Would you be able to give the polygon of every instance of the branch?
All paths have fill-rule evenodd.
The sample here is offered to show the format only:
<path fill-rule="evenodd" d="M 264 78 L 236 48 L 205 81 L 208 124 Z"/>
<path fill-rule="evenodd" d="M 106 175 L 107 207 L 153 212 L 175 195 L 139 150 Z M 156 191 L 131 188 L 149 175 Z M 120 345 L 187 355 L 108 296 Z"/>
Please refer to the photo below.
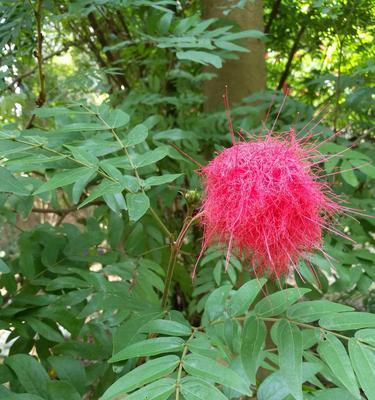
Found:
<path fill-rule="evenodd" d="M 38 65 L 36 65 L 36 66 L 15 78 L 7 87 L 0 92 L 1 93 L 5 92 L 7 90 L 13 90 L 13 87 L 24 79 L 31 75 L 38 69 Z M 48 55 L 42 58 L 43 63 L 48 60 L 58 55 L 59 55 L 68 50 L 71 46 L 77 45 L 80 43 L 74 42 L 70 42 L 66 44 L 65 43 L 64 47 L 60 49 L 55 51 Z"/>
<path fill-rule="evenodd" d="M 277 90 L 281 90 L 289 75 L 293 59 L 299 47 L 300 42 L 303 35 L 306 29 L 307 24 L 303 23 L 300 28 L 298 32 L 292 47 L 289 53 L 288 59 L 284 70 L 280 78 L 279 85 L 278 83 Z"/>
<path fill-rule="evenodd" d="M 337 78 L 335 88 L 335 98 L 336 96 L 335 103 L 334 118 L 333 120 L 334 132 L 337 132 L 337 123 L 339 111 L 340 92 L 341 74 L 341 70 L 343 58 L 343 40 L 341 40 L 340 36 L 338 36 L 339 48 L 339 52 L 338 69 Z"/>
<path fill-rule="evenodd" d="M 264 33 L 268 33 L 269 32 L 273 22 L 277 15 L 281 4 L 281 0 L 276 0 L 274 3 L 273 7 L 271 12 L 267 23 L 264 30 Z"/>
<path fill-rule="evenodd" d="M 197 161 L 195 159 L 185 152 L 172 142 L 168 142 L 169 145 L 171 146 L 183 156 L 187 159 L 193 163 L 201 169 L 204 167 Z"/>
<path fill-rule="evenodd" d="M 106 37 L 99 24 L 94 13 L 90 12 L 88 15 L 88 19 L 90 24 L 96 35 L 102 48 L 110 47 Z M 130 86 L 126 79 L 124 75 L 116 75 L 114 78 L 120 86 L 124 86 L 125 88 L 129 88 Z M 116 58 L 114 54 L 113 54 L 111 50 L 107 49 L 105 52 L 107 58 L 110 64 L 113 65 L 115 64 Z"/>
<path fill-rule="evenodd" d="M 116 10 L 116 14 L 119 20 L 121 25 L 122 25 L 124 31 L 129 39 L 132 39 L 132 36 L 130 32 L 123 16 L 120 10 Z"/>
<path fill-rule="evenodd" d="M 43 69 L 43 51 L 42 47 L 43 43 L 42 24 L 42 6 L 43 0 L 38 0 L 35 15 L 37 27 L 37 50 L 36 55 L 38 63 L 38 69 L 40 88 L 39 95 L 35 103 L 40 107 L 44 104 L 46 100 L 45 85 L 45 77 Z"/>
<path fill-rule="evenodd" d="M 37 0 L 37 8 L 33 9 L 35 17 L 37 29 L 37 49 L 34 53 L 37 59 L 37 66 L 39 78 L 39 86 L 40 84 L 39 94 L 35 102 L 36 102 L 37 107 L 42 107 L 46 100 L 45 85 L 45 78 L 43 68 L 43 58 L 42 47 L 43 43 L 42 24 L 42 8 L 43 0 Z M 30 129 L 32 126 L 35 118 L 35 114 L 32 114 L 24 129 Z"/>
<path fill-rule="evenodd" d="M 35 213 L 50 214 L 54 214 L 62 216 L 64 216 L 72 212 L 78 211 L 78 206 L 73 206 L 71 207 L 58 209 L 46 208 L 40 208 L 36 207 L 32 208 L 32 212 Z M 80 210 L 88 207 L 106 204 L 102 201 L 93 201 L 81 207 L 80 206 Z"/>

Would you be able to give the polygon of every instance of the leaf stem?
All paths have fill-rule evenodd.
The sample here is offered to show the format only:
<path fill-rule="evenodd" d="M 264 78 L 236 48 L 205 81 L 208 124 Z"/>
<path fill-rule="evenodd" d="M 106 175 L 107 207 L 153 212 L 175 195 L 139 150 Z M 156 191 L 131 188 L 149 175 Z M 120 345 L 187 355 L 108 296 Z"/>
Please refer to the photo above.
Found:
<path fill-rule="evenodd" d="M 351 338 L 341 334 L 339 334 L 334 332 L 326 329 L 319 326 L 315 326 L 310 324 L 303 323 L 296 321 L 288 319 L 287 319 L 289 322 L 293 324 L 304 328 L 311 329 L 319 329 L 325 332 L 331 333 L 336 336 L 343 339 L 348 340 Z M 281 318 L 261 317 L 257 317 L 257 319 L 262 319 L 260 320 L 267 321 L 276 322 L 280 320 Z"/>
<path fill-rule="evenodd" d="M 39 83 L 40 87 L 38 96 L 35 102 L 36 102 L 37 107 L 42 107 L 46 100 L 45 83 L 45 77 L 43 69 L 43 45 L 42 22 L 42 10 L 43 0 L 37 0 L 36 10 L 32 7 L 35 18 L 37 30 L 37 48 L 34 54 L 37 60 L 38 67 Z M 26 130 L 32 127 L 35 116 L 34 112 L 30 117 L 26 125 Z M 32 5 L 30 1 L 31 7 Z"/>
<path fill-rule="evenodd" d="M 173 235 L 164 223 L 160 218 L 152 206 L 150 206 L 149 209 L 150 214 L 151 214 L 155 221 L 156 221 L 167 236 L 170 239 L 174 238 L 173 237 Z"/>
<path fill-rule="evenodd" d="M 188 344 L 194 336 L 197 330 L 197 328 L 193 328 L 193 332 L 185 343 L 181 357 L 180 362 L 177 373 L 176 382 L 176 393 L 175 400 L 179 400 L 180 398 L 180 383 L 182 374 L 183 364 L 184 357 L 185 357 L 188 351 Z"/>
<path fill-rule="evenodd" d="M 94 115 L 112 132 L 112 134 L 123 150 L 124 153 L 128 159 L 131 166 L 134 172 L 134 174 L 141 189 L 142 193 L 145 193 L 142 180 L 139 175 L 137 168 L 134 163 L 126 147 L 121 139 L 118 135 L 114 128 L 109 125 L 100 115 L 99 113 L 94 112 L 88 108 L 82 105 L 85 110 Z M 150 214 L 159 225 L 163 231 L 167 234 L 168 238 L 171 239 L 173 235 L 172 234 L 167 227 L 162 221 L 150 204 L 149 210 Z"/>
<path fill-rule="evenodd" d="M 167 273 L 166 278 L 164 284 L 164 290 L 162 296 L 161 305 L 162 303 L 162 308 L 165 309 L 167 304 L 168 297 L 171 284 L 173 275 L 178 253 L 175 240 L 174 242 L 173 240 L 170 247 L 170 255 L 167 269 Z"/>
<path fill-rule="evenodd" d="M 62 157 L 74 162 L 79 165 L 84 166 L 88 168 L 92 168 L 92 165 L 86 163 L 82 161 L 78 160 L 71 156 L 67 154 L 65 154 L 59 151 L 46 146 L 44 144 L 40 143 L 35 143 L 20 139 L 14 136 L 9 135 L 9 137 L 4 138 L 0 137 L 0 140 L 8 140 L 23 144 L 25 144 L 33 148 L 38 148 L 40 149 Z M 97 170 L 98 174 L 112 181 L 112 182 L 119 183 L 118 181 L 107 174 L 103 171 L 99 169 Z"/>
<path fill-rule="evenodd" d="M 362 342 L 360 339 L 353 337 L 349 337 L 335 332 L 322 327 L 313 325 L 292 320 L 283 317 L 279 318 L 271 317 L 264 317 L 256 315 L 256 318 L 264 321 L 277 322 L 283 319 L 285 319 L 291 323 L 300 327 L 310 329 L 318 329 L 325 333 L 329 333 L 339 338 L 349 341 L 350 339 L 354 339 L 362 343 L 373 350 L 375 350 L 375 348 L 372 346 Z M 238 317 L 230 318 L 233 320 L 244 321 L 249 317 L 247 316 L 242 316 Z M 219 319 L 211 322 L 211 324 L 215 324 L 224 323 L 224 319 Z"/>

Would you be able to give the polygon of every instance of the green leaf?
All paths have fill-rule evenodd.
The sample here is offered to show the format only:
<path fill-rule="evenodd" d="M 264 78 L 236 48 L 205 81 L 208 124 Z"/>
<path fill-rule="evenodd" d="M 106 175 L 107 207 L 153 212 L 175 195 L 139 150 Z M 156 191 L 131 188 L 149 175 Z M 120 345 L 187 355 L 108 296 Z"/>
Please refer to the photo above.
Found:
<path fill-rule="evenodd" d="M 354 339 L 349 339 L 349 353 L 353 368 L 360 384 L 363 390 L 367 396 L 368 400 L 375 400 L 375 355 L 374 350 L 370 350 L 367 346 L 359 343 Z"/>
<path fill-rule="evenodd" d="M 159 380 L 148 385 L 127 396 L 126 395 L 126 400 L 168 400 L 170 396 L 175 390 L 176 379 L 166 378 L 163 379 Z"/>
<path fill-rule="evenodd" d="M 158 24 L 159 32 L 161 35 L 165 35 L 168 32 L 174 15 L 173 12 L 166 12 L 160 19 Z"/>
<path fill-rule="evenodd" d="M 326 300 L 317 300 L 315 301 L 308 301 L 302 302 L 295 304 L 289 308 L 287 314 L 290 319 L 295 320 L 301 322 L 310 322 L 318 320 L 324 316 L 328 314 L 335 313 L 352 311 L 353 308 L 342 304 L 336 303 Z"/>
<path fill-rule="evenodd" d="M 107 193 L 103 194 L 103 199 L 108 207 L 114 212 L 120 214 L 121 210 L 127 210 L 127 207 L 125 199 L 122 193 L 116 192 L 118 193 Z"/>
<path fill-rule="evenodd" d="M 85 288 L 91 286 L 87 282 L 81 279 L 77 278 L 73 276 L 59 276 L 59 277 L 49 281 L 49 282 L 46 287 L 47 292 L 48 291 L 53 291 L 63 289 L 70 289 Z"/>
<path fill-rule="evenodd" d="M 318 351 L 321 357 L 327 364 L 334 375 L 339 381 L 349 392 L 353 394 L 355 398 L 360 399 L 360 395 L 359 390 L 349 357 L 344 346 L 338 338 L 332 334 L 327 334 L 326 340 L 319 344 Z"/>
<path fill-rule="evenodd" d="M 350 185 L 354 187 L 357 187 L 359 183 L 357 176 L 356 176 L 352 166 L 348 161 L 344 160 L 341 165 L 340 169 L 342 178 Z"/>
<path fill-rule="evenodd" d="M 46 399 L 39 396 L 34 395 L 25 393 L 14 393 L 6 392 L 8 393 L 4 393 L 5 397 L 3 396 L 1 396 L 1 399 L 4 400 L 44 400 Z M 0 396 L 4 394 L 1 391 L 4 388 L 0 386 Z M 4 390 L 6 390 L 5 387 Z"/>
<path fill-rule="evenodd" d="M 124 349 L 112 356 L 109 361 L 111 363 L 120 361 L 135 357 L 149 356 L 166 353 L 172 353 L 181 351 L 185 343 L 184 339 L 177 337 L 162 337 L 158 338 L 155 338 L 143 340 L 135 343 L 128 346 Z"/>
<path fill-rule="evenodd" d="M 79 204 L 78 208 L 81 208 L 87 204 L 106 194 L 120 193 L 122 190 L 120 184 L 111 181 L 107 179 L 103 179 L 99 185 L 95 186 L 92 190 L 90 194 L 83 202 Z"/>
<path fill-rule="evenodd" d="M 72 385 L 67 382 L 61 381 L 55 381 L 57 380 L 48 382 L 48 387 L 49 399 L 54 400 L 80 400 L 81 398 L 80 394 L 78 393 Z"/>
<path fill-rule="evenodd" d="M 264 345 L 267 333 L 266 325 L 263 321 L 259 320 L 254 316 L 250 316 L 246 321 L 244 325 L 242 336 L 241 347 L 241 354 L 240 352 L 243 367 L 247 374 L 252 384 L 256 384 L 256 374 L 258 366 L 260 353 Z"/>
<path fill-rule="evenodd" d="M 175 321 L 159 319 L 151 321 L 144 326 L 141 331 L 145 333 L 156 333 L 165 335 L 178 336 L 190 336 L 192 332 L 191 328 L 181 323 Z"/>
<path fill-rule="evenodd" d="M 230 51 L 243 52 L 249 52 L 249 49 L 245 47 L 237 45 L 237 44 L 228 41 L 222 40 L 215 40 L 215 45 L 219 48 Z"/>
<path fill-rule="evenodd" d="M 10 272 L 10 269 L 6 263 L 0 258 L 0 273 L 1 273 L 5 274 Z"/>
<path fill-rule="evenodd" d="M 236 316 L 244 314 L 248 309 L 259 293 L 263 286 L 266 282 L 266 279 L 262 278 L 260 279 L 255 279 L 248 282 L 241 286 L 232 296 L 229 305 L 229 314 L 232 316 Z"/>
<path fill-rule="evenodd" d="M 368 313 L 362 312 L 344 312 L 346 313 L 335 314 L 331 314 L 324 317 L 320 319 L 319 324 L 322 327 L 331 330 L 336 330 L 340 331 L 349 330 L 353 330 L 365 328 L 375 328 L 375 314 Z"/>
<path fill-rule="evenodd" d="M 237 373 L 225 366 L 216 362 L 210 358 L 195 354 L 188 354 L 183 361 L 183 369 L 189 374 L 205 380 L 209 380 L 223 385 L 233 389 L 242 394 L 249 395 L 250 393 L 247 383 Z"/>
<path fill-rule="evenodd" d="M 6 365 L 12 369 L 16 375 L 19 381 L 28 393 L 32 394 L 39 395 L 46 398 L 48 395 L 48 391 L 47 386 L 49 381 L 49 377 L 47 373 L 39 362 L 34 358 L 28 355 L 24 354 L 18 354 L 10 356 L 6 360 Z"/>
<path fill-rule="evenodd" d="M 192 377 L 184 377 L 181 382 L 181 392 L 186 400 L 228 400 L 227 397 L 214 386 L 208 382 L 204 380 Z"/>
<path fill-rule="evenodd" d="M 359 340 L 375 346 L 375 329 L 362 329 L 364 330 L 360 330 L 355 333 L 355 338 L 359 339 Z"/>
<path fill-rule="evenodd" d="M 284 380 L 279 372 L 275 372 L 268 376 L 265 380 L 261 382 L 257 391 L 257 400 L 282 400 L 286 399 L 290 392 L 289 391 Z"/>
<path fill-rule="evenodd" d="M 320 147 L 320 151 L 323 153 L 331 153 L 333 154 L 342 152 L 344 153 L 344 157 L 350 160 L 351 163 L 354 160 L 360 160 L 363 165 L 364 160 L 371 161 L 371 158 L 359 151 L 352 150 L 347 147 L 344 145 L 340 145 L 336 143 L 330 142 L 329 142 L 322 144 Z M 335 159 L 337 158 L 333 158 L 331 159 Z"/>
<path fill-rule="evenodd" d="M 74 158 L 80 162 L 90 166 L 94 166 L 98 165 L 99 161 L 97 157 L 94 156 L 94 155 L 82 148 L 68 145 L 64 146 L 69 149 L 71 152 Z"/>
<path fill-rule="evenodd" d="M 39 194 L 48 191 L 53 190 L 57 188 L 66 186 L 76 182 L 76 181 L 81 180 L 87 179 L 92 176 L 92 174 L 96 171 L 94 168 L 82 167 L 73 169 L 64 171 L 65 172 L 60 172 L 56 174 L 50 179 L 39 187 L 33 194 Z"/>
<path fill-rule="evenodd" d="M 126 147 L 131 146 L 137 145 L 138 144 L 144 142 L 148 135 L 148 129 L 145 125 L 141 124 L 140 124 L 136 126 L 128 133 L 123 141 L 123 143 Z"/>
<path fill-rule="evenodd" d="M 188 131 L 184 131 L 180 129 L 175 128 L 175 129 L 164 130 L 160 132 L 153 134 L 153 139 L 156 140 L 163 140 L 163 139 L 171 141 L 175 141 L 179 140 L 195 138 L 195 136 L 194 132 Z"/>
<path fill-rule="evenodd" d="M 314 392 L 314 396 L 312 400 L 330 400 L 334 399 L 347 400 L 355 400 L 355 396 L 354 398 L 347 390 L 340 388 L 332 388 L 334 389 L 329 389 L 321 390 Z"/>
<path fill-rule="evenodd" d="M 84 394 L 87 383 L 87 377 L 85 369 L 82 362 L 67 356 L 53 356 L 48 358 L 48 361 L 52 367 L 56 372 L 59 379 L 69 382 L 73 387 L 75 387 L 80 394 Z"/>
<path fill-rule="evenodd" d="M 123 176 L 119 169 L 116 168 L 111 162 L 107 160 L 102 160 L 99 165 L 109 176 L 116 180 L 120 182 L 123 178 Z"/>
<path fill-rule="evenodd" d="M 303 400 L 302 389 L 302 358 L 303 346 L 302 335 L 299 329 L 293 324 L 286 320 L 281 320 L 277 327 L 277 344 L 279 355 L 279 363 L 281 376 L 283 377 L 290 392 L 295 398 L 297 400 Z"/>
<path fill-rule="evenodd" d="M 183 175 L 181 174 L 163 174 L 165 175 L 158 176 L 154 176 L 150 177 L 145 180 L 144 186 L 156 186 L 171 182 Z"/>
<path fill-rule="evenodd" d="M 113 340 L 113 350 L 114 354 L 118 352 L 129 345 L 134 343 L 139 340 L 141 330 L 146 324 L 154 319 L 161 318 L 163 313 L 157 312 L 153 312 L 149 313 L 145 312 L 139 315 L 135 314 L 124 322 L 116 329 Z"/>
<path fill-rule="evenodd" d="M 103 130 L 103 126 L 107 129 L 115 129 L 125 125 L 129 122 L 129 115 L 123 111 L 119 109 L 117 109 L 113 110 L 106 107 L 101 107 L 103 109 L 99 111 L 100 120 L 101 118 L 103 124 L 102 127 Z"/>
<path fill-rule="evenodd" d="M 72 113 L 73 112 L 69 109 L 65 107 L 43 107 L 39 108 L 34 108 L 33 113 L 39 117 L 44 118 L 45 118 L 68 115 Z"/>
<path fill-rule="evenodd" d="M 370 163 L 363 160 L 364 159 L 360 160 L 356 159 L 354 160 L 350 160 L 350 163 L 353 167 L 358 169 L 365 174 L 371 178 L 375 178 L 375 166 L 370 164 Z"/>
<path fill-rule="evenodd" d="M 150 206 L 150 201 L 147 195 L 143 193 L 126 193 L 126 201 L 128 209 L 129 217 L 130 221 L 136 222 L 146 213 Z"/>
<path fill-rule="evenodd" d="M 186 60 L 196 62 L 205 65 L 211 65 L 219 69 L 220 68 L 222 67 L 222 61 L 220 57 L 216 55 L 207 52 L 191 50 L 189 51 L 180 51 L 176 53 L 176 57 L 180 60 Z"/>
<path fill-rule="evenodd" d="M 59 132 L 71 132 L 92 131 L 98 131 L 106 129 L 103 124 L 97 123 L 74 123 L 65 125 L 64 126 Z"/>
<path fill-rule="evenodd" d="M 47 324 L 41 321 L 36 318 L 30 317 L 26 317 L 25 319 L 27 323 L 31 326 L 31 328 L 41 336 L 47 339 L 48 340 L 55 342 L 60 342 L 64 341 L 64 339 L 62 335 L 56 330 Z"/>
<path fill-rule="evenodd" d="M 111 212 L 109 213 L 108 222 L 108 241 L 112 249 L 116 249 L 119 245 L 121 242 L 124 230 L 124 222 L 121 214 L 119 213 Z"/>
<path fill-rule="evenodd" d="M 127 175 L 123 175 L 121 180 L 121 184 L 126 190 L 134 193 L 139 191 L 140 187 L 140 185 L 137 178 L 135 176 Z"/>
<path fill-rule="evenodd" d="M 20 195 L 29 195 L 29 193 L 19 181 L 5 168 L 1 166 L 0 167 L 0 192 L 5 192 L 12 193 Z"/>
<path fill-rule="evenodd" d="M 272 294 L 264 298 L 258 302 L 254 308 L 254 311 L 257 315 L 265 317 L 269 317 L 282 314 L 284 312 L 294 303 L 301 297 L 306 293 L 310 292 L 310 289 L 298 288 L 290 288 Z"/>
<path fill-rule="evenodd" d="M 73 203 L 76 204 L 78 203 L 84 190 L 88 184 L 96 175 L 96 171 L 94 171 L 91 176 L 86 176 L 82 179 L 77 180 L 74 184 L 72 188 L 72 195 Z"/>
<path fill-rule="evenodd" d="M 172 373 L 178 365 L 180 361 L 179 357 L 172 355 L 168 356 L 157 358 L 137 367 L 120 378 L 113 384 L 109 387 L 101 398 L 103 400 L 108 400 L 112 399 L 116 396 L 122 395 L 140 387 L 148 383 L 155 381 Z"/>
<path fill-rule="evenodd" d="M 226 284 L 214 290 L 209 296 L 206 302 L 205 306 L 205 310 L 204 317 L 207 317 L 209 321 L 211 321 L 223 315 L 226 300 L 230 291 L 232 286 Z"/>
<path fill-rule="evenodd" d="M 268 376 L 259 386 L 257 393 L 257 400 L 294 400 L 294 397 L 288 396 L 290 392 L 285 381 L 280 371 L 277 371 Z M 316 366 L 316 364 L 308 363 L 303 363 L 302 368 L 302 379 L 304 382 L 313 380 L 314 376 L 320 370 Z M 310 397 L 307 399 L 312 400 Z"/>
<path fill-rule="evenodd" d="M 338 163 L 339 163 L 340 159 L 339 157 L 333 157 L 324 162 L 324 167 L 326 172 L 329 173 L 333 172 L 334 169 Z"/>
<path fill-rule="evenodd" d="M 266 35 L 262 32 L 257 30 L 244 30 L 239 32 L 234 33 L 230 33 L 223 36 L 223 39 L 230 41 L 245 38 L 264 39 Z"/>
<path fill-rule="evenodd" d="M 164 146 L 162 146 L 147 152 L 143 154 L 137 155 L 133 160 L 136 167 L 139 168 L 156 163 L 158 161 L 159 161 L 167 156 L 168 152 L 168 147 Z"/>

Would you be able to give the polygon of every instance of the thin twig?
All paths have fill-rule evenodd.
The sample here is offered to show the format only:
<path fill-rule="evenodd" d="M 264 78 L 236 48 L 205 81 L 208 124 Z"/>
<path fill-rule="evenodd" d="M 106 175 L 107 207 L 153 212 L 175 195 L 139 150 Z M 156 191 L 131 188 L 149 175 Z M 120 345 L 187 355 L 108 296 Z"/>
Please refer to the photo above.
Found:
<path fill-rule="evenodd" d="M 279 84 L 278 85 L 276 89 L 281 90 L 289 75 L 293 60 L 296 53 L 299 48 L 299 45 L 303 35 L 307 27 L 307 23 L 312 13 L 312 9 L 311 8 L 303 22 L 302 20 L 302 24 L 298 32 L 291 49 L 289 53 L 287 62 L 283 72 L 280 78 Z"/>
<path fill-rule="evenodd" d="M 200 168 L 204 167 L 201 164 L 185 152 L 172 142 L 168 142 L 169 145 L 171 146 L 183 156 L 190 161 L 196 165 Z"/>
<path fill-rule="evenodd" d="M 336 83 L 335 90 L 335 101 L 334 118 L 333 120 L 334 132 L 337 132 L 337 123 L 340 104 L 339 106 L 340 96 L 341 75 L 341 71 L 343 56 L 343 39 L 342 41 L 339 35 L 338 37 L 339 47 L 339 51 L 338 70 Z"/>
<path fill-rule="evenodd" d="M 33 67 L 33 68 L 18 76 L 10 83 L 7 86 L 7 87 L 1 90 L 0 93 L 2 93 L 8 90 L 12 91 L 14 86 L 19 83 L 26 78 L 31 75 L 38 69 L 38 65 L 37 65 Z M 64 47 L 51 53 L 43 58 L 42 61 L 43 63 L 54 57 L 59 55 L 63 53 L 68 50 L 71 46 L 75 46 L 79 44 L 78 42 L 69 42 L 64 45 Z"/>
<path fill-rule="evenodd" d="M 39 94 L 35 102 L 36 102 L 37 107 L 42 107 L 46 100 L 45 83 L 45 77 L 43 69 L 43 45 L 42 22 L 42 10 L 43 0 L 37 0 L 37 4 L 36 9 L 33 8 L 35 18 L 36 22 L 37 32 L 37 48 L 34 54 L 37 59 L 37 66 L 39 78 Z M 30 117 L 25 127 L 26 129 L 30 129 L 32 127 L 35 116 L 34 112 Z"/>
<path fill-rule="evenodd" d="M 264 30 L 264 33 L 268 33 L 270 30 L 273 22 L 277 15 L 281 4 L 281 0 L 276 0 L 274 3 L 273 7 L 271 12 L 267 23 Z"/>
<path fill-rule="evenodd" d="M 87 17 L 90 25 L 94 31 L 103 50 L 106 55 L 108 61 L 111 66 L 114 65 L 118 56 L 113 53 L 109 48 L 109 43 L 105 34 L 97 20 L 94 12 L 90 12 Z M 129 89 L 130 85 L 126 78 L 123 74 L 121 74 L 114 76 L 115 81 L 116 80 L 120 87 L 123 86 Z"/>
<path fill-rule="evenodd" d="M 77 210 L 93 206 L 105 204 L 104 203 L 103 201 L 93 201 L 87 204 L 86 204 L 78 209 L 78 206 L 74 206 L 66 208 L 57 209 L 49 208 L 44 208 L 36 207 L 32 208 L 32 212 L 34 213 L 49 214 L 54 214 L 62 216 L 66 216 L 68 214 L 72 212 L 79 211 Z"/>

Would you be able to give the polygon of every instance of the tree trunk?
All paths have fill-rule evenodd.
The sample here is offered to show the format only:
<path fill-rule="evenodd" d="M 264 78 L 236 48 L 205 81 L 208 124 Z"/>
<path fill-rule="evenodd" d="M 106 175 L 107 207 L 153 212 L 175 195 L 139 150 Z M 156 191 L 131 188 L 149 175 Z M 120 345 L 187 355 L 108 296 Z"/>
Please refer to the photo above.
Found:
<path fill-rule="evenodd" d="M 230 60 L 226 61 L 220 70 L 210 68 L 210 72 L 215 72 L 217 77 L 205 82 L 204 92 L 207 97 L 205 108 L 208 111 L 213 109 L 223 104 L 222 96 L 225 90 L 225 85 L 227 85 L 231 102 L 239 102 L 244 97 L 258 91 L 264 90 L 266 86 L 265 47 L 264 42 L 258 39 L 243 39 L 242 45 L 251 51 L 247 53 L 239 53 L 240 57 L 238 60 Z M 263 0 L 247 1 L 244 9 L 235 9 L 226 17 L 230 20 L 234 21 L 244 30 L 253 29 L 258 30 L 263 32 L 264 27 L 263 18 Z M 204 18 L 224 18 L 222 11 L 223 6 L 230 6 L 231 2 L 227 0 L 204 0 Z"/>

